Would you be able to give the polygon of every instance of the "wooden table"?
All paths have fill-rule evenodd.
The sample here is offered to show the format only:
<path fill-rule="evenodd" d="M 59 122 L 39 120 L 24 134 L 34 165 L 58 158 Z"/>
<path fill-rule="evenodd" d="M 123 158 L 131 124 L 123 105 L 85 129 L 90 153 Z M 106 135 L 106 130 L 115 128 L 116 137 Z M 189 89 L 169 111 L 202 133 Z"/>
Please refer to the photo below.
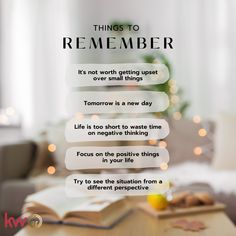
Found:
<path fill-rule="evenodd" d="M 43 224 L 41 228 L 36 229 L 28 226 L 15 235 L 17 236 L 96 236 L 163 236 L 236 236 L 236 228 L 223 211 L 220 211 L 208 213 L 204 213 L 188 216 L 184 216 L 159 220 L 150 216 L 143 212 L 139 210 L 135 210 L 127 216 L 120 222 L 111 229 L 107 230 L 96 229 L 84 227 L 81 227 L 58 225 Z M 199 220 L 204 221 L 208 228 L 202 231 L 198 232 L 187 232 L 180 229 L 175 229 L 170 226 L 170 222 L 178 218 L 183 218 L 191 220 Z"/>

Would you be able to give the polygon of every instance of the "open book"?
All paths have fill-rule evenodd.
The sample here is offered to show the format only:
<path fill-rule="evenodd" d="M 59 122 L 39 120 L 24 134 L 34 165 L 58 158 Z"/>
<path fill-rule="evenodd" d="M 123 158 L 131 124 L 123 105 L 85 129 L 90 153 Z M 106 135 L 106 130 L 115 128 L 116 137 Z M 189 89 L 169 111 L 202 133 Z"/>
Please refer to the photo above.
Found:
<path fill-rule="evenodd" d="M 64 187 L 59 186 L 46 189 L 37 193 L 30 195 L 26 198 L 25 203 L 22 210 L 23 214 L 23 217 L 28 217 L 33 214 L 39 214 L 43 218 L 43 222 L 50 223 L 60 223 L 74 225 L 94 226 L 95 227 L 108 228 L 115 224 L 117 221 L 127 214 L 129 210 L 129 206 L 125 198 L 120 196 L 92 197 L 70 198 L 66 197 Z"/>

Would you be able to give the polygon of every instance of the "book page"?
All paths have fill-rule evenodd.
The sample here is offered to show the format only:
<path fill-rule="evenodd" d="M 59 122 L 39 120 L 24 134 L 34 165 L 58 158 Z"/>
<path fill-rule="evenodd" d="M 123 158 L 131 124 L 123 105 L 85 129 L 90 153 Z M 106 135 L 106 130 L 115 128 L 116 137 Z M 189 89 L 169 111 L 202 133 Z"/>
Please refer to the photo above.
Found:
<path fill-rule="evenodd" d="M 83 202 L 89 200 L 86 198 L 79 198 L 71 199 L 67 198 L 65 194 L 64 187 L 60 186 L 56 186 L 58 187 L 49 188 L 34 194 L 28 196 L 26 200 L 26 202 L 35 202 L 44 205 L 49 208 L 56 212 L 59 217 L 61 218 L 75 206 L 82 204 Z"/>
<path fill-rule="evenodd" d="M 116 196 L 100 197 L 102 196 L 96 197 L 88 197 L 68 198 L 66 197 L 64 187 L 62 186 L 56 186 L 58 187 L 49 188 L 37 193 L 28 196 L 26 200 L 26 202 L 34 202 L 39 204 L 44 205 L 49 208 L 56 212 L 58 216 L 62 219 L 65 214 L 72 211 L 83 211 L 98 212 L 102 210 L 108 206 L 112 203 L 121 199 L 123 198 L 121 197 Z"/>

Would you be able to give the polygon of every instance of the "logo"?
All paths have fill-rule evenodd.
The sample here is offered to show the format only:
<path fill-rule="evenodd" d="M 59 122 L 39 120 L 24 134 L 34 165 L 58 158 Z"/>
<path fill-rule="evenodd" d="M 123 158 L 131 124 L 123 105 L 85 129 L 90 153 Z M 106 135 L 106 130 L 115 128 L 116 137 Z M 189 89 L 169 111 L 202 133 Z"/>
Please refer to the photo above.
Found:
<path fill-rule="evenodd" d="M 9 217 L 7 212 L 5 212 L 4 217 L 4 227 L 7 228 L 16 228 L 20 227 L 23 228 L 27 223 L 27 218 L 20 218 L 22 217 L 15 218 L 11 216 L 10 215 Z"/>
<path fill-rule="evenodd" d="M 42 225 L 43 221 L 41 216 L 37 214 L 34 214 L 28 218 L 28 224 L 33 228 L 40 228 Z"/>
<path fill-rule="evenodd" d="M 34 228 L 38 228 L 42 226 L 43 221 L 41 216 L 37 214 L 34 214 L 29 217 L 21 217 L 21 216 L 17 218 L 8 215 L 8 212 L 5 212 L 3 217 L 4 227 L 5 228 L 11 228 L 9 229 L 16 228 L 22 228 L 28 224 L 29 225 Z"/>

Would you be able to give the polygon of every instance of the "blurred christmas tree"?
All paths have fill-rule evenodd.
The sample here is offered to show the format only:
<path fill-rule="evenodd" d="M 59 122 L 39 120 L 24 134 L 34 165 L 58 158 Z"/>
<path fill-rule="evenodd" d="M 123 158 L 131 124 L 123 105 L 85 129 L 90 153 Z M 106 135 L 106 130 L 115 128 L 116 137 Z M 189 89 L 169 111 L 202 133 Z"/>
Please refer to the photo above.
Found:
<path fill-rule="evenodd" d="M 177 86 L 176 81 L 172 78 L 173 74 L 172 68 L 171 64 L 168 59 L 165 55 L 159 52 L 155 52 L 157 53 L 143 55 L 143 58 L 142 58 L 145 63 L 161 63 L 166 65 L 169 70 L 169 76 L 170 74 L 169 80 L 162 84 L 153 85 L 148 87 L 149 90 L 154 91 L 160 91 L 164 92 L 168 95 L 170 103 L 169 107 L 163 112 L 159 112 L 155 114 L 159 117 L 172 117 L 177 120 L 181 119 L 185 114 L 187 109 L 190 105 L 189 102 L 185 101 L 183 98 L 183 90 Z M 110 23 L 114 27 L 118 27 L 118 28 L 122 26 L 124 30 L 122 31 L 116 31 L 115 33 L 121 36 L 123 36 L 128 33 L 128 34 L 132 34 L 136 32 L 130 31 L 128 31 L 128 27 L 129 25 L 133 25 L 133 23 L 129 21 L 127 21 L 115 20 Z M 142 89 L 147 89 L 146 87 Z"/>
<path fill-rule="evenodd" d="M 169 70 L 170 77 L 169 78 L 165 83 L 150 86 L 149 89 L 153 91 L 160 91 L 164 92 L 168 95 L 170 103 L 169 107 L 163 112 L 159 112 L 155 114 L 159 117 L 172 117 L 177 120 L 181 119 L 185 114 L 186 111 L 189 106 L 189 102 L 183 100 L 183 90 L 177 86 L 176 82 L 172 77 L 172 67 L 167 57 L 161 53 L 157 53 L 153 54 L 148 54 L 143 56 L 143 59 L 145 63 L 161 63 L 166 65 Z"/>

